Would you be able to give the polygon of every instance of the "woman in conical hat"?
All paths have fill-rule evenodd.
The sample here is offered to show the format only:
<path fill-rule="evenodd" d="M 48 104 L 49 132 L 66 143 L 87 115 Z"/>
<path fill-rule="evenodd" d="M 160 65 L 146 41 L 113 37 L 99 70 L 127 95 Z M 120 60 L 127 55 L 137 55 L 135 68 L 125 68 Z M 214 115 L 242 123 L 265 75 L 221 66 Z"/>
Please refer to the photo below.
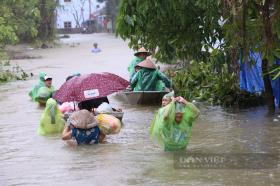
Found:
<path fill-rule="evenodd" d="M 161 80 L 165 83 L 166 87 L 170 88 L 171 87 L 171 83 L 169 79 L 162 73 L 158 70 L 157 69 L 155 65 L 152 61 L 151 59 L 147 58 L 147 59 L 139 63 L 136 67 L 137 70 L 137 68 L 139 69 L 135 75 L 133 77 L 131 81 L 131 86 L 134 92 L 135 91 L 156 91 L 157 82 Z"/>
<path fill-rule="evenodd" d="M 41 135 L 48 135 L 57 134 L 61 134 L 64 128 L 64 124 L 65 124 L 62 113 L 60 111 L 58 108 L 57 102 L 53 99 L 51 98 L 47 100 L 46 107 L 41 117 L 40 121 L 40 125 L 38 129 L 38 133 Z"/>
<path fill-rule="evenodd" d="M 143 53 L 146 57 L 145 58 L 151 55 L 152 54 L 143 47 L 141 47 L 135 54 L 134 52 L 134 56 L 138 57 L 142 55 Z"/>
<path fill-rule="evenodd" d="M 144 47 L 142 47 L 134 54 L 135 58 L 131 61 L 129 67 L 128 65 L 128 69 L 130 76 L 131 79 L 132 77 L 135 73 L 135 66 L 139 63 L 146 59 L 147 57 L 151 55 L 151 53 L 147 51 Z"/>

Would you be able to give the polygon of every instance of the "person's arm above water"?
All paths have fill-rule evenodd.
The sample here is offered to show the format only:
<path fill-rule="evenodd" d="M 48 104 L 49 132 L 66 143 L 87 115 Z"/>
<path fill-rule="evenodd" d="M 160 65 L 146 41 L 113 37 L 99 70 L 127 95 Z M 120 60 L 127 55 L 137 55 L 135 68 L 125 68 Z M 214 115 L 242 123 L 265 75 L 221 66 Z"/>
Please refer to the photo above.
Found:
<path fill-rule="evenodd" d="M 163 81 L 166 87 L 171 88 L 171 81 L 164 75 L 166 74 L 164 74 L 158 70 L 158 73 L 159 79 Z"/>
<path fill-rule="evenodd" d="M 135 64 L 137 60 L 137 58 L 134 58 L 130 63 L 127 69 L 130 75 L 131 77 L 134 71 L 135 65 Z"/>
<path fill-rule="evenodd" d="M 70 125 L 66 125 L 64 128 L 62 135 L 62 140 L 70 140 L 72 137 L 72 133 Z"/>
<path fill-rule="evenodd" d="M 175 98 L 177 102 L 183 103 L 185 105 L 185 109 L 188 113 L 189 111 L 189 116 L 191 121 L 193 121 L 200 115 L 200 111 L 199 110 L 195 105 L 190 102 L 186 101 L 183 97 L 179 96 L 180 97 Z"/>
<path fill-rule="evenodd" d="M 166 121 L 170 120 L 171 116 L 170 116 L 173 111 L 174 113 L 175 106 L 175 102 L 176 102 L 174 98 L 172 98 L 172 100 L 169 104 L 162 108 L 164 109 L 163 113 L 164 119 Z"/>

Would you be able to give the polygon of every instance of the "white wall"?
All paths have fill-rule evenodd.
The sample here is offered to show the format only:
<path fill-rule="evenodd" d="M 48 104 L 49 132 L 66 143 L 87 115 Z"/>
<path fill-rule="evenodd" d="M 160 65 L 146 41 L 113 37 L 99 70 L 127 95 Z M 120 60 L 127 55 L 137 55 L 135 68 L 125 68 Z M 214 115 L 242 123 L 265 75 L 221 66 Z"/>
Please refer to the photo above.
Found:
<path fill-rule="evenodd" d="M 80 26 L 82 22 L 89 19 L 89 0 L 71 0 L 71 2 L 64 2 L 64 0 L 59 0 L 59 2 L 60 6 L 57 9 L 57 16 L 56 25 L 58 29 L 60 29 L 64 28 L 64 22 L 69 21 L 71 22 L 72 28 L 75 28 L 79 26 L 77 25 L 73 14 L 78 15 L 78 20 L 80 24 Z M 91 2 L 91 13 L 93 13 L 105 7 L 105 3 L 99 3 L 95 0 L 90 0 Z M 97 5 L 99 5 L 99 8 L 97 8 Z M 83 3 L 84 1 L 84 5 Z M 83 12 L 82 10 L 83 8 Z"/>

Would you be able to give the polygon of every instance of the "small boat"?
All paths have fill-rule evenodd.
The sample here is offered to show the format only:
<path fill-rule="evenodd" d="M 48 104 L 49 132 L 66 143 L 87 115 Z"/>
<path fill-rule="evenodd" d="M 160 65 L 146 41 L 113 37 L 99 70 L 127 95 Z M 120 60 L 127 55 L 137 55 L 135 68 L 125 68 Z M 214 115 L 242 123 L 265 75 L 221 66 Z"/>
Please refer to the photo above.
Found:
<path fill-rule="evenodd" d="M 95 114 L 106 114 L 111 115 L 117 118 L 121 121 L 122 121 L 124 113 L 125 112 L 115 111 L 111 111 L 113 112 L 99 113 L 98 112 Z"/>
<path fill-rule="evenodd" d="M 138 105 L 136 104 L 143 105 L 157 105 L 161 104 L 162 98 L 165 94 L 169 93 L 169 91 L 123 91 L 124 94 L 128 102 L 129 103 L 133 105 Z"/>

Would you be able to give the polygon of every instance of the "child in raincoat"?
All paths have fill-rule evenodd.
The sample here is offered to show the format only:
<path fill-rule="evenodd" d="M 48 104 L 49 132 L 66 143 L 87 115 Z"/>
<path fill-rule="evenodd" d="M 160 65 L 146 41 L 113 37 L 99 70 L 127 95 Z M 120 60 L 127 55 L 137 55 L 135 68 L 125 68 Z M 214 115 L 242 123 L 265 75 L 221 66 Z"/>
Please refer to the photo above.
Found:
<path fill-rule="evenodd" d="M 58 108 L 57 102 L 53 99 L 51 98 L 47 100 L 46 107 L 43 114 L 42 115 L 40 121 L 40 125 L 38 129 L 38 133 L 41 135 L 48 135 L 57 134 L 61 134 L 64 128 L 64 121 L 63 116 L 59 109 Z"/>
<path fill-rule="evenodd" d="M 186 150 L 186 148 L 190 139 L 191 135 L 192 128 L 192 124 L 200 114 L 199 110 L 191 103 L 187 101 L 181 97 L 177 97 L 172 100 L 169 104 L 164 107 L 160 109 L 157 115 L 153 121 L 150 131 L 150 134 L 152 141 L 164 147 L 164 151 L 182 151 Z"/>
<path fill-rule="evenodd" d="M 170 88 L 171 86 L 171 82 L 163 73 L 159 71 L 153 63 L 151 59 L 147 58 L 147 59 L 138 64 L 136 69 L 140 68 L 139 69 L 135 75 L 132 78 L 130 84 L 131 82 L 131 87 L 133 91 L 162 91 L 162 87 L 158 90 L 156 89 L 162 86 L 158 86 L 159 82 L 161 82 L 162 81 L 167 88 Z"/>
<path fill-rule="evenodd" d="M 29 93 L 30 98 L 31 96 L 32 101 L 35 101 L 35 97 L 37 96 L 38 91 L 40 88 L 45 86 L 45 81 L 44 76 L 45 78 L 46 74 L 47 73 L 41 72 L 39 74 L 39 81 L 37 85 L 35 85 Z"/>

